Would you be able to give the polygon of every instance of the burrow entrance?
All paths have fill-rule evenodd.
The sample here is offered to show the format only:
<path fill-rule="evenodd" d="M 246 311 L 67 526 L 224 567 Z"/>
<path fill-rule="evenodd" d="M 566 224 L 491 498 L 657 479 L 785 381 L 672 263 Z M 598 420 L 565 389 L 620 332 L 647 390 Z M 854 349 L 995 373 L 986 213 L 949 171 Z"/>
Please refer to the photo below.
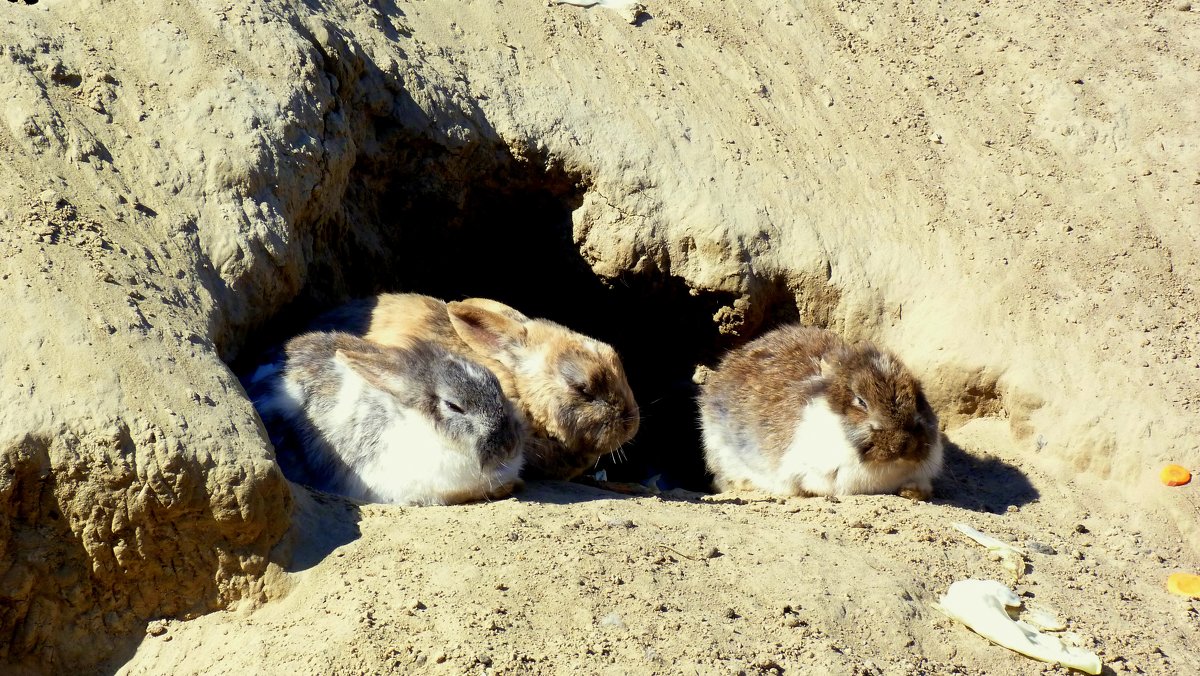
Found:
<path fill-rule="evenodd" d="M 475 296 L 497 298 L 531 316 L 547 318 L 613 345 L 619 351 L 643 415 L 638 435 L 624 447 L 625 461 L 606 456 L 599 463 L 611 480 L 641 482 L 660 474 L 659 486 L 706 490 L 711 486 L 703 464 L 692 374 L 698 364 L 714 365 L 724 351 L 744 338 L 722 334 L 712 316 L 735 299 L 727 294 L 692 293 L 682 280 L 660 274 L 628 274 L 612 280 L 596 277 L 573 243 L 571 214 L 581 203 L 587 187 L 584 180 L 538 158 L 515 158 L 507 148 L 476 148 L 454 151 L 409 139 L 391 146 L 406 149 L 377 164 L 361 159 L 345 200 L 346 213 L 322 226 L 314 240 L 314 260 L 303 292 L 271 322 L 272 330 L 255 342 L 279 341 L 299 331 L 309 319 L 346 299 L 388 291 L 422 293 L 449 300 Z M 795 303 L 788 297 L 772 310 L 770 324 L 795 317 Z M 258 351 L 249 345 L 244 360 Z"/>

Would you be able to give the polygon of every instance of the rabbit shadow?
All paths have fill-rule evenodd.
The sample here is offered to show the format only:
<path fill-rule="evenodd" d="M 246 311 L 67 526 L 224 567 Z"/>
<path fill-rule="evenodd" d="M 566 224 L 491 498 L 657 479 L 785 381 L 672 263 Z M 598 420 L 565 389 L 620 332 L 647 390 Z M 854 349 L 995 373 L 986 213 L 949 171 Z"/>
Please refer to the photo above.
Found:
<path fill-rule="evenodd" d="M 513 494 L 513 498 L 521 502 L 563 505 L 572 505 L 604 500 L 621 500 L 641 498 L 652 498 L 666 502 L 687 502 L 696 503 L 708 501 L 709 493 L 693 491 L 682 487 L 676 487 L 662 490 L 633 483 L 599 481 L 586 477 L 581 477 L 570 481 L 550 480 L 534 480 L 526 482 L 523 490 Z"/>
<path fill-rule="evenodd" d="M 1011 506 L 1020 507 L 1038 499 L 1041 495 L 1025 473 L 1015 466 L 995 456 L 982 456 L 973 454 L 944 438 L 945 462 L 940 479 L 936 481 L 934 502 L 979 512 L 1003 513 Z"/>
<path fill-rule="evenodd" d="M 511 499 L 521 502 L 562 505 L 580 504 L 602 500 L 618 500 L 645 496 L 612 491 L 590 482 L 581 481 L 539 480 L 527 480 L 523 489 L 513 494 Z"/>
<path fill-rule="evenodd" d="M 352 500 L 339 496 L 318 491 L 292 482 L 293 504 L 291 525 L 284 537 L 271 551 L 271 562 L 292 573 L 306 570 L 318 564 L 338 548 L 361 537 L 359 525 L 361 518 L 361 507 Z"/>

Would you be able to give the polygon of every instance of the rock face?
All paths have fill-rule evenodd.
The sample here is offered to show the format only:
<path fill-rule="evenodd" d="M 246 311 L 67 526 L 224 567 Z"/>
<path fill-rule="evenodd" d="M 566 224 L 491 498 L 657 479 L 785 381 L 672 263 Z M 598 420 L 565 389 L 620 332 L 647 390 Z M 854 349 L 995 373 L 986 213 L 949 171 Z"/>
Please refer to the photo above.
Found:
<path fill-rule="evenodd" d="M 558 281 L 554 267 L 561 258 L 697 320 L 676 329 L 678 369 L 779 319 L 800 319 L 885 343 L 920 373 L 953 437 L 1009 440 L 1034 462 L 1062 463 L 1099 481 L 1139 474 L 1163 460 L 1199 464 L 1200 355 L 1197 346 L 1199 109 L 1179 92 L 1198 91 L 1196 12 L 1146 10 L 1142 4 L 1064 5 L 1056 17 L 956 1 L 935 9 L 848 4 L 683 2 L 651 7 L 633 23 L 603 7 L 509 3 L 350 1 L 169 4 L 95 0 L 6 5 L 0 25 L 0 291 L 4 315 L 0 351 L 0 661 L 65 668 L 94 663 L 149 618 L 192 614 L 272 597 L 271 550 L 288 529 L 292 498 L 254 413 L 226 363 L 256 341 L 285 330 L 271 320 L 383 287 L 482 296 L 498 288 L 531 298 Z M 652 365 L 656 335 L 633 326 L 624 339 Z M 1177 528 L 1199 540 L 1195 513 L 1175 509 Z M 620 306 L 594 325 L 617 325 Z"/>

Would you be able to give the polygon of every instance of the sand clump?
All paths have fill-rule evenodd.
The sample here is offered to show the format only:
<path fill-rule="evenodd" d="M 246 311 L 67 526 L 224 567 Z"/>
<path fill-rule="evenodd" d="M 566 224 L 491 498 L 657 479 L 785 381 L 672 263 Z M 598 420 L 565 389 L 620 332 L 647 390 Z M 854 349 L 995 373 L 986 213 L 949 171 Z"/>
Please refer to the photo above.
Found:
<path fill-rule="evenodd" d="M 1197 601 L 1167 594 L 1166 575 L 1200 568 L 1200 503 L 1193 483 L 1169 489 L 1156 476 L 1168 462 L 1200 470 L 1200 360 L 1196 311 L 1200 111 L 1184 93 L 1200 89 L 1200 16 L 1188 3 L 1059 3 L 1051 13 L 1005 2 L 899 6 L 889 3 L 704 2 L 646 3 L 632 21 L 609 8 L 540 3 L 284 1 L 235 6 L 202 0 L 169 4 L 47 1 L 6 5 L 0 30 L 0 294 L 4 299 L 0 365 L 0 663 L 33 672 L 104 668 L 140 673 L 265 669 L 349 671 L 764 671 L 1026 673 L 1032 666 L 931 612 L 930 605 L 954 579 L 1004 572 L 948 526 L 961 521 L 1001 538 L 1042 543 L 1019 587 L 1066 616 L 1080 643 L 1119 673 L 1196 673 Z M 704 361 L 781 320 L 810 321 L 893 349 L 921 378 L 955 451 L 931 505 L 878 496 L 827 502 L 682 495 L 624 497 L 583 487 L 542 484 L 513 500 L 427 511 L 351 505 L 288 485 L 230 364 L 334 302 L 387 289 L 479 296 L 521 274 L 527 299 L 545 298 L 560 259 L 583 269 L 596 294 L 625 293 L 685 309 L 708 345 L 664 348 Z M 667 458 L 699 457 L 684 426 L 628 452 Z M 594 321 L 616 345 L 646 347 L 617 310 Z M 549 303 L 542 313 L 567 322 L 587 310 Z M 669 396 L 687 416 L 687 384 Z"/>

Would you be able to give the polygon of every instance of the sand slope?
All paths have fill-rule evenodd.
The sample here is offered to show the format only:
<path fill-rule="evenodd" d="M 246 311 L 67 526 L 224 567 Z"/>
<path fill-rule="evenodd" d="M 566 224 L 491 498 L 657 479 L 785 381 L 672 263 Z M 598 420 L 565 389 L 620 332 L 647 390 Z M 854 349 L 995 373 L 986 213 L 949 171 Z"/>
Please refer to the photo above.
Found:
<path fill-rule="evenodd" d="M 199 0 L 170 4 L 46 1 L 0 9 L 0 296 L 4 297 L 0 357 L 0 661 L 39 671 L 85 667 L 108 656 L 131 672 L 269 670 L 363 672 L 492 668 L 514 672 L 771 669 L 914 672 L 1027 673 L 1033 666 L 940 619 L 928 605 L 954 578 L 1002 572 L 948 528 L 957 519 L 1009 539 L 1048 544 L 1020 589 L 1058 608 L 1115 670 L 1189 674 L 1195 665 L 1197 603 L 1165 595 L 1165 573 L 1200 567 L 1200 503 L 1195 486 L 1166 490 L 1154 478 L 1164 461 L 1200 468 L 1198 302 L 1200 215 L 1200 15 L 1187 3 L 859 3 L 686 1 L 650 4 L 635 22 L 609 8 L 522 2 L 275 0 L 243 6 Z M 289 493 L 254 414 L 227 365 L 292 299 L 313 306 L 404 277 L 388 267 L 403 251 L 401 234 L 450 225 L 476 185 L 518 192 L 540 182 L 570 215 L 571 241 L 599 277 L 653 279 L 722 302 L 711 319 L 727 335 L 750 336 L 779 311 L 888 345 L 920 374 L 960 456 L 931 506 L 888 498 L 776 502 L 614 497 L 583 488 L 537 487 L 518 500 L 437 510 L 351 509 Z M 121 640 L 157 617 L 199 617 L 139 643 Z"/>

